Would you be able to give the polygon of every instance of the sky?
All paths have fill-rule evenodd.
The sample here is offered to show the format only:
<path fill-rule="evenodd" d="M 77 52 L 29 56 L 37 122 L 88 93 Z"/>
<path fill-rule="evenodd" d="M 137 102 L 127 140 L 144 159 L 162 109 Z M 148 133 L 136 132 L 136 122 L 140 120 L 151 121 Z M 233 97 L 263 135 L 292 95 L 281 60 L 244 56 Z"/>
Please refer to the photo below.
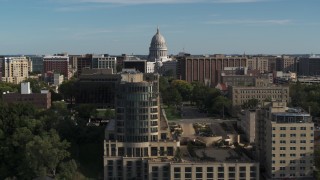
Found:
<path fill-rule="evenodd" d="M 169 54 L 177 54 L 182 51 L 192 54 L 301 54 L 320 54 L 320 0 L 0 0 L 0 54 L 31 54 L 46 55 L 64 52 L 71 54 L 84 54 L 88 53 L 117 55 L 124 54 L 148 54 L 152 36 L 156 33 L 157 26 L 159 26 L 161 34 L 165 37 Z"/>

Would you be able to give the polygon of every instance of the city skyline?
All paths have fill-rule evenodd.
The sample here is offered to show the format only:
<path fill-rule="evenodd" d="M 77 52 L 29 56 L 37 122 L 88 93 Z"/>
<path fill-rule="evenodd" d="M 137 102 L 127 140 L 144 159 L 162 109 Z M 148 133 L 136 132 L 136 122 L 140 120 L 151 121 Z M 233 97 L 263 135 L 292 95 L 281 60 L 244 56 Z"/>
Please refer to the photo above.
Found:
<path fill-rule="evenodd" d="M 56 1 L 48 0 L 31 0 L 27 2 L 17 0 L 13 1 L 5 0 L 0 0 L 0 9 L 1 13 L 0 20 L 5 25 L 0 31 L 0 54 L 52 54 L 62 52 L 67 52 L 71 54 L 100 53 L 119 54 L 125 53 L 130 54 L 148 54 L 148 50 L 152 37 L 159 25 L 161 34 L 165 37 L 168 48 L 168 54 L 176 54 L 183 51 L 193 54 L 217 54 L 221 53 L 228 54 L 303 54 L 320 53 L 319 37 L 320 23 L 320 14 L 317 8 L 320 4 L 315 0 L 302 1 L 298 0 L 147 0 L 60 0 Z"/>

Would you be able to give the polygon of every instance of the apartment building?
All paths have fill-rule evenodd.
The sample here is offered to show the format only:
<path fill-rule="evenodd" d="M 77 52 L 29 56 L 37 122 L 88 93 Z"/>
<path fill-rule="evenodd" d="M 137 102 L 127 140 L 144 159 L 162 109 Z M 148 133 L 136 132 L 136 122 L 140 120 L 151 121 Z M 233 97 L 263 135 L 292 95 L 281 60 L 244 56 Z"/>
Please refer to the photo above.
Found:
<path fill-rule="evenodd" d="M 29 67 L 30 63 L 27 57 L 21 56 L 23 57 L 4 57 L 2 60 L 2 81 L 11 83 L 18 84 L 28 78 Z"/>

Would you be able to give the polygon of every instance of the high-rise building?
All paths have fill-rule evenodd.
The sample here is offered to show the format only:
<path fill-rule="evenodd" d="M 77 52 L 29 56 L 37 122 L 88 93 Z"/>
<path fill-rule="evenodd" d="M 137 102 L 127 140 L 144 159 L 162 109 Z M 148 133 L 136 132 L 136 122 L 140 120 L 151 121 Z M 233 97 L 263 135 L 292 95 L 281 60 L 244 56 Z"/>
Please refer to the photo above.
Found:
<path fill-rule="evenodd" d="M 44 64 L 44 73 L 46 73 L 50 71 L 55 73 L 59 73 L 61 74 L 66 78 L 64 79 L 68 79 L 72 76 L 71 75 L 69 72 L 69 57 L 66 55 L 56 55 L 52 56 L 46 56 L 43 58 Z"/>
<path fill-rule="evenodd" d="M 309 57 L 304 57 L 299 59 L 299 64 L 298 62 L 299 69 L 298 73 L 299 75 L 308 76 L 319 76 L 320 74 L 320 57 L 318 56 L 311 56 Z"/>
<path fill-rule="evenodd" d="M 77 57 L 77 69 L 76 67 L 77 71 L 77 76 L 78 78 L 81 74 L 83 69 L 91 69 L 92 67 L 92 54 L 87 54 L 80 57 Z"/>
<path fill-rule="evenodd" d="M 76 104 L 93 104 L 100 108 L 115 108 L 116 87 L 120 78 L 118 74 L 112 74 L 112 69 L 82 69 L 82 72 L 75 84 L 76 88 L 75 95 L 75 100 Z"/>
<path fill-rule="evenodd" d="M 37 72 L 42 73 L 43 71 L 43 56 L 30 56 L 28 57 L 32 63 L 32 72 Z"/>
<path fill-rule="evenodd" d="M 310 115 L 300 108 L 287 108 L 285 102 L 273 102 L 269 108 L 261 111 L 264 111 L 261 116 L 264 128 L 261 128 L 262 134 L 266 136 L 260 140 L 263 142 L 260 147 L 262 159 L 261 164 L 265 164 L 266 174 L 269 179 L 284 179 L 286 178 L 303 179 L 313 178 L 314 152 L 314 124 Z"/>
<path fill-rule="evenodd" d="M 30 63 L 26 57 L 22 56 L 23 57 L 4 57 L 2 61 L 2 81 L 18 84 L 27 78 L 28 78 L 29 66 Z"/>
<path fill-rule="evenodd" d="M 121 80 L 117 86 L 116 99 L 116 119 L 110 121 L 106 128 L 104 146 L 104 179 L 139 179 L 143 180 L 158 179 L 162 179 L 167 180 L 172 179 L 176 180 L 181 179 L 203 179 L 212 180 L 237 179 L 242 180 L 259 178 L 259 163 L 253 161 L 244 156 L 239 157 L 235 151 L 231 150 L 217 150 L 213 151 L 212 148 L 208 147 L 199 151 L 201 158 L 191 157 L 186 146 L 180 146 L 180 142 L 177 135 L 170 133 L 168 123 L 166 119 L 164 111 L 160 109 L 158 74 L 145 74 L 128 70 L 121 73 Z"/>
<path fill-rule="evenodd" d="M 282 55 L 284 56 L 278 57 L 276 59 L 276 71 L 289 72 L 297 72 L 297 67 L 296 58 L 290 56 L 286 56 Z"/>

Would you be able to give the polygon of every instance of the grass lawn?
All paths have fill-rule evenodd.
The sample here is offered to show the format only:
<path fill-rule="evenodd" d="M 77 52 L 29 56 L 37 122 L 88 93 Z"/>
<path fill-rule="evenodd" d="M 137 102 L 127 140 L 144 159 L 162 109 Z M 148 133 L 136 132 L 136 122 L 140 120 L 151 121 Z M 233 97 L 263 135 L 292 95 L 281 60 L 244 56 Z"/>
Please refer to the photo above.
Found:
<path fill-rule="evenodd" d="M 180 113 L 175 107 L 171 106 L 164 106 L 165 112 L 166 112 L 166 116 L 169 121 L 172 121 L 179 120 L 181 117 Z"/>

